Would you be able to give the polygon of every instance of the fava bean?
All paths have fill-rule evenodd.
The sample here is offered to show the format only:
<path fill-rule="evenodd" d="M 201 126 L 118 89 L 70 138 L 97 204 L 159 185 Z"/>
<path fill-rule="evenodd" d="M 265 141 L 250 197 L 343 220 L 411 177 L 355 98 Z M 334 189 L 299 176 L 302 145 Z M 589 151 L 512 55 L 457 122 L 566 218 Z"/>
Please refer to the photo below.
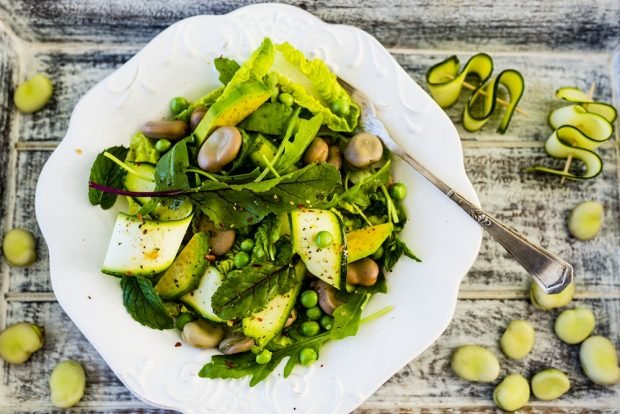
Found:
<path fill-rule="evenodd" d="M 499 362 L 496 356 L 490 351 L 480 346 L 474 345 L 466 345 L 460 347 L 452 354 L 451 363 L 451 368 L 456 375 L 466 380 L 480 382 L 492 382 L 498 377 L 500 370 Z"/>
<path fill-rule="evenodd" d="M 9 231 L 5 235 L 2 244 L 2 249 L 4 256 L 9 263 L 10 264 L 16 266 L 26 266 L 32 264 L 36 259 L 36 242 L 34 236 L 27 230 L 17 228 Z"/>
<path fill-rule="evenodd" d="M 613 343 L 607 338 L 600 336 L 592 336 L 587 339 L 581 344 L 579 356 L 582 368 L 585 374 L 594 382 L 601 385 L 612 385 L 620 382 L 620 367 L 618 367 L 618 360 L 616 350 Z"/>
<path fill-rule="evenodd" d="M 86 382 L 86 378 L 84 370 L 81 364 L 75 361 L 67 360 L 57 364 L 53 370 L 49 378 L 49 384 L 52 404 L 59 408 L 66 408 L 74 406 L 80 401 L 84 394 Z"/>
<path fill-rule="evenodd" d="M 144 124 L 141 129 L 142 133 L 149 138 L 158 139 L 167 139 L 173 141 L 181 139 L 186 135 L 187 129 L 187 123 L 181 120 L 164 120 L 160 121 L 151 121 Z"/>
<path fill-rule="evenodd" d="M 590 309 L 583 307 L 577 307 L 577 308 L 563 311 L 557 318 L 554 325 L 554 329 L 557 336 L 563 341 L 569 344 L 576 344 L 585 340 L 592 332 L 595 326 L 595 317 Z"/>
<path fill-rule="evenodd" d="M 321 137 L 317 137 L 313 139 L 313 140 L 305 151 L 303 156 L 303 160 L 304 164 L 310 164 L 316 162 L 324 162 L 328 159 L 329 148 L 326 142 Z"/>
<path fill-rule="evenodd" d="M 570 381 L 567 375 L 562 371 L 555 369 L 549 369 L 536 373 L 531 381 L 531 389 L 534 396 L 540 400 L 554 400 L 561 397 L 564 394 L 570 389 Z"/>
<path fill-rule="evenodd" d="M 346 280 L 348 284 L 355 285 L 366 286 L 364 287 L 372 286 L 376 283 L 380 270 L 378 264 L 370 258 L 367 257 L 348 264 L 347 269 Z"/>
<path fill-rule="evenodd" d="M 329 165 L 330 164 L 336 168 L 336 169 L 340 170 L 342 166 L 342 156 L 340 148 L 338 145 L 330 145 L 328 151 L 328 156 L 326 161 Z"/>
<path fill-rule="evenodd" d="M 516 359 L 520 359 L 524 357 L 533 349 L 535 334 L 533 327 L 529 322 L 522 320 L 514 320 L 510 322 L 501 338 L 500 343 L 502 350 L 509 358 Z"/>
<path fill-rule="evenodd" d="M 195 321 L 189 322 L 184 326 L 182 333 L 182 339 L 189 345 L 198 348 L 213 348 L 217 347 L 224 337 L 224 330 L 219 326 L 214 325 L 204 320 L 199 320 Z"/>
<path fill-rule="evenodd" d="M 499 408 L 505 411 L 515 411 L 525 406 L 529 400 L 530 394 L 530 389 L 528 381 L 523 376 L 516 374 L 511 374 L 504 378 L 501 383 L 495 387 L 493 395 L 493 400 Z"/>
<path fill-rule="evenodd" d="M 604 209 L 601 203 L 594 201 L 588 201 L 578 204 L 571 212 L 568 221 L 568 228 L 571 235 L 580 240 L 584 241 L 593 239 L 600 232 L 603 223 Z"/>
<path fill-rule="evenodd" d="M 339 306 L 343 303 L 337 296 L 335 288 L 320 280 L 315 283 L 314 288 L 318 295 L 318 303 L 322 310 L 328 315 L 332 315 L 333 311 Z"/>
<path fill-rule="evenodd" d="M 25 322 L 21 322 L 8 327 L 0 333 L 0 358 L 11 364 L 20 364 L 26 362 L 34 352 L 38 351 L 44 345 L 44 332 L 43 328 L 35 324 Z"/>
<path fill-rule="evenodd" d="M 52 96 L 53 92 L 53 86 L 49 78 L 44 74 L 37 74 L 20 84 L 16 89 L 14 95 L 14 103 L 18 110 L 25 113 L 32 113 L 37 111 L 44 107 L 48 103 Z"/>
<path fill-rule="evenodd" d="M 198 125 L 202 120 L 207 112 L 206 108 L 201 106 L 193 110 L 190 116 L 189 125 L 191 131 L 194 131 Z"/>
<path fill-rule="evenodd" d="M 240 131 L 236 127 L 226 126 L 218 128 L 209 135 L 200 148 L 197 159 L 199 167 L 204 170 L 209 172 L 216 173 L 222 170 L 222 168 L 235 159 L 241 147 L 242 139 Z"/>
<path fill-rule="evenodd" d="M 544 310 L 548 310 L 565 306 L 572 300 L 575 292 L 575 285 L 572 281 L 562 292 L 555 294 L 546 294 L 538 284 L 532 281 L 530 289 L 530 298 L 533 305 L 539 309 Z"/>
<path fill-rule="evenodd" d="M 223 354 L 228 355 L 249 351 L 255 344 L 254 339 L 240 335 L 239 335 L 226 338 L 219 343 L 218 348 Z"/>
<path fill-rule="evenodd" d="M 383 154 L 383 146 L 379 138 L 372 134 L 366 132 L 362 132 L 354 136 L 347 145 L 344 151 L 344 156 L 347 162 L 358 168 L 365 168 L 374 163 L 380 160 Z"/>

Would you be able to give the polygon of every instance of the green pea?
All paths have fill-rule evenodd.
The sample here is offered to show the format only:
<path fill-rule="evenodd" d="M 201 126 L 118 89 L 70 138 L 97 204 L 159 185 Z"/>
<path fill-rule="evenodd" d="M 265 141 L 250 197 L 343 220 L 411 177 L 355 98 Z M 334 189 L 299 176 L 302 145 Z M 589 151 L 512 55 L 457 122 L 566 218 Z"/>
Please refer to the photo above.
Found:
<path fill-rule="evenodd" d="M 405 199 L 407 192 L 406 186 L 404 184 L 400 183 L 395 183 L 390 187 L 389 192 L 390 195 L 394 200 L 401 201 Z"/>
<path fill-rule="evenodd" d="M 234 264 L 236 268 L 240 269 L 243 268 L 249 264 L 250 260 L 250 256 L 245 251 L 241 251 L 237 253 L 236 253 L 233 259 Z"/>
<path fill-rule="evenodd" d="M 316 291 L 312 290 L 307 290 L 303 292 L 302 293 L 300 299 L 301 304 L 305 307 L 307 308 L 311 308 L 317 305 L 318 301 L 318 295 Z"/>
<path fill-rule="evenodd" d="M 167 151 L 171 146 L 171 142 L 167 139 L 160 139 L 156 142 L 155 146 L 156 150 L 161 153 L 163 153 Z"/>
<path fill-rule="evenodd" d="M 380 246 L 376 251 L 371 257 L 372 257 L 372 259 L 376 260 L 380 259 L 383 255 L 384 254 L 384 250 L 382 246 Z"/>
<path fill-rule="evenodd" d="M 194 320 L 194 318 L 192 314 L 183 312 L 177 318 L 175 322 L 176 328 L 182 331 L 185 325 L 190 322 Z"/>
<path fill-rule="evenodd" d="M 278 100 L 283 104 L 288 107 L 291 107 L 294 103 L 294 99 L 292 95 L 288 93 L 280 93 L 278 97 Z"/>
<path fill-rule="evenodd" d="M 309 308 L 306 310 L 306 314 L 307 318 L 314 321 L 318 321 L 322 316 L 322 311 L 320 307 L 316 306 Z"/>
<path fill-rule="evenodd" d="M 277 337 L 270 341 L 269 346 L 272 350 L 277 350 L 285 348 L 293 344 L 293 340 L 290 336 L 281 335 Z"/>
<path fill-rule="evenodd" d="M 189 103 L 186 98 L 180 97 L 174 97 L 170 102 L 170 109 L 173 115 L 177 115 L 185 110 L 189 107 Z"/>
<path fill-rule="evenodd" d="M 337 115 L 340 116 L 345 116 L 349 114 L 350 110 L 350 105 L 347 99 L 336 99 L 331 105 L 331 111 Z"/>
<path fill-rule="evenodd" d="M 242 241 L 240 245 L 241 250 L 246 251 L 244 252 L 249 252 L 253 250 L 255 244 L 254 240 L 250 239 L 246 239 Z"/>
<path fill-rule="evenodd" d="M 318 359 L 318 356 L 315 350 L 311 348 L 304 348 L 300 353 L 299 360 L 300 358 L 300 363 L 305 366 L 309 366 L 313 363 Z"/>
<path fill-rule="evenodd" d="M 317 335 L 319 333 L 320 329 L 318 322 L 314 321 L 306 321 L 302 323 L 301 328 L 301 333 L 305 336 L 309 337 Z"/>
<path fill-rule="evenodd" d="M 272 356 L 272 352 L 266 349 L 264 349 L 257 355 L 256 355 L 255 359 L 256 363 L 262 365 L 266 364 L 271 361 Z"/>
<path fill-rule="evenodd" d="M 323 315 L 319 321 L 320 326 L 324 329 L 328 331 L 332 329 L 334 318 L 328 315 Z"/>
<path fill-rule="evenodd" d="M 331 245 L 333 241 L 333 237 L 331 233 L 327 231 L 321 231 L 316 235 L 315 240 L 316 245 L 320 248 L 325 248 Z"/>

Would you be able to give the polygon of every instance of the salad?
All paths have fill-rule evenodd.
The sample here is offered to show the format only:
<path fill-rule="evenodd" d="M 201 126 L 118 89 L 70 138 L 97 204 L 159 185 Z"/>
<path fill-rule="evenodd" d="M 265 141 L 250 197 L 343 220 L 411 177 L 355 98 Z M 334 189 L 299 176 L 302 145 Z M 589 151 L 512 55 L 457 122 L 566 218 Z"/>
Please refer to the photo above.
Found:
<path fill-rule="evenodd" d="M 357 334 L 360 325 L 390 311 L 389 307 L 362 319 L 362 310 L 373 294 L 387 292 L 386 274 L 403 255 L 419 260 L 398 236 L 407 219 L 402 203 L 407 190 L 402 183 L 393 183 L 390 155 L 376 136 L 358 129 L 360 110 L 323 61 L 309 60 L 289 43 L 274 44 L 267 37 L 243 64 L 221 56 L 214 61 L 222 85 L 192 103 L 181 97 L 172 98 L 170 119 L 147 122 L 125 145 L 107 148 L 96 157 L 90 173 L 88 194 L 91 204 L 107 209 L 121 203 L 101 272 L 119 277 L 124 307 L 137 322 L 155 329 L 179 329 L 184 344 L 200 348 L 218 348 L 220 352 L 198 374 L 207 378 L 239 378 L 249 376 L 252 387 L 265 378 L 286 358 L 285 377 L 299 364 L 307 366 L 317 361 L 322 344 Z"/>

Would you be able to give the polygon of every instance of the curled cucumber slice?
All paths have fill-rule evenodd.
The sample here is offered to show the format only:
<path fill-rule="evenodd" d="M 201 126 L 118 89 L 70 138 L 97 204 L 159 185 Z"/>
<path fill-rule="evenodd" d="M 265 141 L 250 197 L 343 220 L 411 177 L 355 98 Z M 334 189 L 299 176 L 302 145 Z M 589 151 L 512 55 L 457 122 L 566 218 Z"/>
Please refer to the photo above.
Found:
<path fill-rule="evenodd" d="M 489 55 L 482 53 L 472 56 L 459 73 L 460 65 L 457 56 L 452 56 L 433 66 L 426 72 L 426 79 L 430 93 L 434 100 L 443 108 L 449 107 L 456 103 L 464 86 L 473 87 L 466 84 L 466 78 L 473 76 L 479 80 L 464 109 L 462 121 L 465 129 L 472 132 L 481 129 L 489 120 L 497 105 L 500 85 L 506 89 L 510 97 L 505 113 L 498 127 L 498 132 L 502 133 L 506 131 L 516 107 L 522 96 L 524 89 L 524 80 L 520 73 L 512 69 L 504 70 L 496 78 L 491 79 L 493 68 L 493 60 Z"/>
<path fill-rule="evenodd" d="M 573 104 L 556 109 L 550 113 L 548 121 L 554 131 L 546 141 L 545 150 L 551 157 L 563 159 L 576 159 L 581 161 L 585 168 L 576 173 L 569 170 L 568 166 L 563 170 L 536 165 L 526 171 L 545 173 L 561 176 L 571 179 L 592 179 L 602 172 L 603 164 L 601 159 L 595 151 L 604 142 L 610 139 L 613 135 L 613 127 L 612 123 L 616 118 L 616 110 L 610 105 L 599 102 L 594 102 L 581 90 L 571 87 L 565 87 L 556 90 L 556 96 Z"/>

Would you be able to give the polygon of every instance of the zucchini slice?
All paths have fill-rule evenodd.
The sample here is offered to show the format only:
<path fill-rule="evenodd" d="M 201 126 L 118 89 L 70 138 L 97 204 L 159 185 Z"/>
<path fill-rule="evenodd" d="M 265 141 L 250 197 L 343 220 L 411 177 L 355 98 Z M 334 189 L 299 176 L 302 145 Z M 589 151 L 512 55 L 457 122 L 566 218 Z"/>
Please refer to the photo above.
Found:
<path fill-rule="evenodd" d="M 257 347 L 262 348 L 281 332 L 294 306 L 302 286 L 303 275 L 305 268 L 302 262 L 295 264 L 295 272 L 299 277 L 297 278 L 298 282 L 287 292 L 276 296 L 268 302 L 267 306 L 261 311 L 242 319 L 243 334 L 247 336 L 255 339 Z"/>
<path fill-rule="evenodd" d="M 224 322 L 224 320 L 218 317 L 214 312 L 212 308 L 211 301 L 212 297 L 224 280 L 224 275 L 213 266 L 208 266 L 195 290 L 192 291 L 180 297 L 180 301 L 184 303 L 203 317 L 214 322 Z"/>
<path fill-rule="evenodd" d="M 102 268 L 103 273 L 120 276 L 149 276 L 166 270 L 173 262 L 192 219 L 193 214 L 181 220 L 167 221 L 161 221 L 141 219 L 135 216 L 119 213 L 112 234 Z"/>
<path fill-rule="evenodd" d="M 343 288 L 346 279 L 347 253 L 344 229 L 339 217 L 333 212 L 329 210 L 309 209 L 294 210 L 289 215 L 293 249 L 301 258 L 309 272 L 337 289 Z M 326 231 L 332 234 L 332 243 L 326 247 L 318 248 L 315 238 L 320 231 Z"/>

